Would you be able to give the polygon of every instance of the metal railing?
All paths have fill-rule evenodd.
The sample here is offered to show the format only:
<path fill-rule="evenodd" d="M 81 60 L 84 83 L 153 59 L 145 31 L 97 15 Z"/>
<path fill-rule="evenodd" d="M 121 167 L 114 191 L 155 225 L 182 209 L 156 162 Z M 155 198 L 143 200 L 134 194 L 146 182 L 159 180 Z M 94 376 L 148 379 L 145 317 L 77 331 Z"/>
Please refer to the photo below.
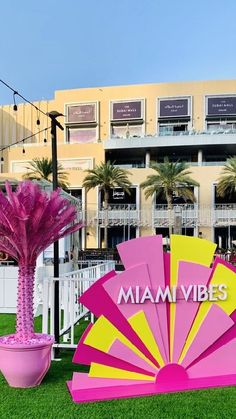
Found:
<path fill-rule="evenodd" d="M 93 323 L 93 315 L 89 313 L 88 309 L 79 302 L 79 297 L 97 280 L 110 271 L 114 270 L 115 266 L 115 261 L 107 261 L 98 265 L 67 273 L 58 278 L 48 278 L 43 280 L 42 289 L 42 301 L 43 305 L 42 312 L 42 333 L 54 335 L 54 301 L 55 283 L 59 281 L 59 326 L 61 341 L 59 344 L 55 344 L 54 347 L 65 347 L 74 348 L 76 347 L 75 334 L 75 329 L 78 322 L 86 316 L 91 316 L 91 320 Z"/>
<path fill-rule="evenodd" d="M 142 209 L 137 209 L 136 205 L 124 204 L 126 205 L 110 205 L 107 210 L 92 209 L 84 210 L 79 213 L 79 218 L 83 221 L 86 226 L 91 227 L 118 226 L 148 227 L 153 228 L 160 226 L 167 226 L 170 222 L 173 226 L 175 216 L 174 209 L 168 212 L 167 205 L 143 206 Z M 183 204 L 178 206 L 181 210 L 183 224 L 187 226 L 202 226 L 211 227 L 219 224 L 228 226 L 227 225 L 236 223 L 236 204 L 228 204 L 216 205 L 211 207 L 198 204 Z"/>
<path fill-rule="evenodd" d="M 130 225 L 137 226 L 139 222 L 139 210 L 137 210 L 136 204 L 109 204 L 108 209 L 103 209 L 103 208 L 99 210 L 97 215 L 98 221 L 100 226 L 111 225 Z"/>
<path fill-rule="evenodd" d="M 236 224 L 236 204 L 216 204 L 214 209 L 213 216 L 214 217 L 213 221 L 214 225 L 224 225 L 229 223 L 230 220 L 230 224 Z"/>
<path fill-rule="evenodd" d="M 174 225 L 177 212 L 178 210 L 178 216 L 182 216 L 182 227 L 193 227 L 197 225 L 198 217 L 198 206 L 195 204 L 179 204 L 173 206 L 173 209 L 168 210 L 168 205 L 156 205 L 153 211 L 153 223 L 154 227 Z"/>

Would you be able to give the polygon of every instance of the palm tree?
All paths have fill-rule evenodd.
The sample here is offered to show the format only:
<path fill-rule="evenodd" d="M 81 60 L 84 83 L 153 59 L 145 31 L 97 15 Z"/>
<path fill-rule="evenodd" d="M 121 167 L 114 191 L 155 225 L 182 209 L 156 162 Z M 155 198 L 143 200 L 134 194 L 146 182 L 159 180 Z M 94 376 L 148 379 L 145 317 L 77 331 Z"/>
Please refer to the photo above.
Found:
<path fill-rule="evenodd" d="M 222 197 L 226 195 L 232 196 L 236 191 L 236 156 L 233 156 L 228 159 L 227 160 L 225 165 L 222 170 L 217 187 L 217 194 Z"/>
<path fill-rule="evenodd" d="M 173 208 L 173 194 L 180 196 L 186 201 L 195 202 L 194 194 L 191 188 L 193 186 L 199 186 L 198 182 L 197 182 L 190 177 L 191 172 L 188 165 L 184 162 L 176 161 L 178 162 L 171 162 L 168 157 L 165 157 L 163 163 L 151 163 L 150 167 L 157 173 L 149 175 L 145 181 L 140 184 L 141 188 L 145 189 L 145 197 L 147 198 L 156 194 L 157 197 L 164 193 L 167 202 L 167 206 L 169 215 L 169 236 L 172 232 L 172 229 L 170 221 L 170 213 Z"/>
<path fill-rule="evenodd" d="M 96 187 L 100 187 L 100 190 L 104 192 L 104 207 L 106 218 L 104 229 L 104 238 L 105 246 L 107 249 L 108 240 L 107 229 L 108 223 L 107 214 L 109 195 L 110 190 L 116 187 L 122 188 L 126 192 L 130 195 L 130 189 L 131 183 L 128 178 L 129 172 L 126 170 L 116 166 L 109 161 L 107 162 L 103 162 L 99 164 L 93 169 L 87 170 L 87 174 L 88 173 L 83 182 L 83 187 L 88 191 Z"/>
<path fill-rule="evenodd" d="M 42 157 L 44 158 L 36 158 L 32 160 L 33 161 L 28 164 L 30 165 L 25 167 L 31 172 L 27 172 L 24 176 L 25 179 L 35 180 L 39 180 L 43 179 L 52 182 L 52 175 L 53 171 L 52 164 L 52 159 L 47 157 Z M 68 188 L 69 184 L 67 179 L 67 175 L 68 175 L 63 169 L 62 165 L 59 162 L 58 167 L 58 186 L 64 189 Z"/>

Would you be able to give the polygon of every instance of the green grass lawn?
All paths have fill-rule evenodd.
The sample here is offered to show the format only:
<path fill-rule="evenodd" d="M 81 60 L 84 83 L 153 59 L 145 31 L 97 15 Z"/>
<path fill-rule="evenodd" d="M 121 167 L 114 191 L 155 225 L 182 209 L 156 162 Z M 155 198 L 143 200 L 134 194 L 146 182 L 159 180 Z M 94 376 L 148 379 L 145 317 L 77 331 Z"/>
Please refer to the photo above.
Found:
<path fill-rule="evenodd" d="M 61 352 L 62 362 L 57 362 L 53 361 L 50 369 L 43 382 L 39 387 L 30 389 L 14 389 L 9 387 L 0 373 L 0 419 L 16 419 L 52 418 L 105 419 L 144 419 L 185 418 L 194 418 L 198 419 L 205 418 L 236 418 L 236 387 L 221 388 L 202 391 L 189 392 L 163 395 L 131 399 L 116 400 L 78 405 L 72 402 L 66 386 L 66 381 L 72 377 L 73 371 L 81 371 L 85 369 L 71 363 L 72 352 L 68 351 Z M 6 334 L 14 332 L 15 315 L 4 315 L 0 314 L 0 335 Z M 40 332 L 41 318 L 36 318 L 36 329 Z M 85 322 L 79 325 L 78 330 L 78 334 L 82 332 L 86 326 Z"/>

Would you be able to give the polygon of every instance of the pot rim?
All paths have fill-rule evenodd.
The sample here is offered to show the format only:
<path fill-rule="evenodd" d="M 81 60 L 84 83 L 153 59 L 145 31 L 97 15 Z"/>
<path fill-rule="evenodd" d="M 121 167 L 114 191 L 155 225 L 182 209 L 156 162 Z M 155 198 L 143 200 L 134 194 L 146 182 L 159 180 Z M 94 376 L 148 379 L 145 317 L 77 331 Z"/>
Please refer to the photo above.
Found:
<path fill-rule="evenodd" d="M 36 338 L 36 342 L 27 342 L 29 343 L 23 342 L 15 342 L 11 343 L 2 341 L 2 338 L 12 337 L 16 336 L 14 334 L 2 336 L 0 336 L 0 350 L 3 349 L 15 351 L 13 350 L 32 350 L 50 346 L 55 342 L 54 336 L 46 334 L 36 333 L 35 334 Z M 41 341 L 37 341 L 37 337 L 41 337 Z M 43 340 L 43 337 L 45 337 L 45 340 Z"/>

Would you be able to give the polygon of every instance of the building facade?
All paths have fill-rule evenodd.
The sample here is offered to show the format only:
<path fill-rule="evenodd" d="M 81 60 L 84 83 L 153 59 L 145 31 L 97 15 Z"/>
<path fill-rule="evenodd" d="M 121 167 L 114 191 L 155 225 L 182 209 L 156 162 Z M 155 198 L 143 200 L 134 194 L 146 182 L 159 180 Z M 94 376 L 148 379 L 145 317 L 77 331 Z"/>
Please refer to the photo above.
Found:
<path fill-rule="evenodd" d="M 178 218 L 182 234 L 194 235 L 213 240 L 224 249 L 232 247 L 232 241 L 236 240 L 236 196 L 219 198 L 216 193 L 216 185 L 223 166 L 229 156 L 236 155 L 236 80 L 231 81 L 210 81 L 154 84 L 91 88 L 57 91 L 53 100 L 36 102 L 36 106 L 45 112 L 56 110 L 64 115 L 58 119 L 64 127 L 64 132 L 58 130 L 58 159 L 67 172 L 70 185 L 70 192 L 81 202 L 81 216 L 86 222 L 86 229 L 81 233 L 80 244 L 82 248 L 95 248 L 103 245 L 104 231 L 104 222 L 108 219 L 108 246 L 113 247 L 121 241 L 140 236 L 163 233 L 167 237 L 169 220 L 173 223 Z M 19 104 L 16 112 L 12 105 L 0 107 L 0 147 L 13 143 L 33 134 L 32 138 L 3 152 L 2 175 L 20 179 L 27 171 L 27 164 L 35 157 L 51 157 L 50 130 L 45 129 L 51 124 L 48 118 L 40 114 L 29 104 Z M 146 200 L 140 185 L 152 171 L 149 167 L 151 161 L 162 162 L 165 156 L 174 161 L 183 160 L 190 165 L 192 176 L 201 185 L 193 190 L 196 198 L 196 204 L 187 204 L 177 200 L 169 217 L 165 200 L 154 197 Z M 102 192 L 97 189 L 85 193 L 82 186 L 86 171 L 102 161 L 109 161 L 129 170 L 132 187 L 130 196 L 118 189 L 110 192 L 108 218 L 104 214 Z"/>

